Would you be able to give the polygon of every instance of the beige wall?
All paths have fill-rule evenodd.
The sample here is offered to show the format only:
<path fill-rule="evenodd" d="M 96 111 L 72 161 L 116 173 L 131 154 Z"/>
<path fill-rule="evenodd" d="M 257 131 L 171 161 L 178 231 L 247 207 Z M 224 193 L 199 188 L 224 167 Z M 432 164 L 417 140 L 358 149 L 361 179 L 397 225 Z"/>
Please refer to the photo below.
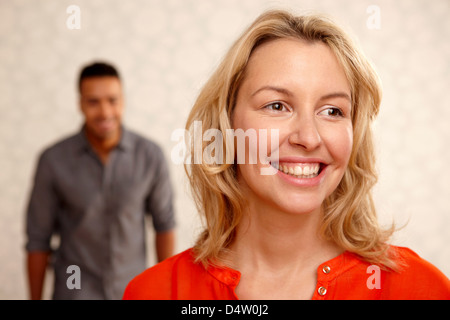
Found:
<path fill-rule="evenodd" d="M 26 299 L 26 288 L 24 268 L 24 212 L 38 153 L 45 147 L 80 128 L 81 118 L 78 111 L 75 82 L 81 65 L 96 58 L 109 60 L 118 66 L 124 78 L 127 98 L 126 125 L 157 141 L 163 148 L 168 158 L 175 143 L 170 140 L 171 131 L 183 127 L 187 115 L 199 89 L 237 35 L 264 9 L 275 7 L 290 8 L 298 12 L 311 9 L 330 14 L 355 34 L 366 53 L 375 63 L 383 81 L 384 97 L 380 115 L 376 122 L 376 131 L 380 178 L 375 191 L 377 205 L 383 223 L 393 219 L 400 224 L 410 221 L 395 237 L 394 243 L 409 247 L 450 275 L 450 147 L 450 19 L 450 2 L 446 0 L 387 0 L 301 1 L 229 0 L 64 1 L 60 0 L 0 0 L 0 299 Z M 182 166 L 170 163 L 173 182 L 177 191 L 176 208 L 179 222 L 177 252 L 191 246 L 200 226 L 191 200 L 188 194 Z M 70 30 L 66 25 L 68 5 L 77 4 L 81 11 L 81 29 Z M 374 11 L 366 12 L 371 4 L 380 12 L 380 25 L 372 20 Z"/>

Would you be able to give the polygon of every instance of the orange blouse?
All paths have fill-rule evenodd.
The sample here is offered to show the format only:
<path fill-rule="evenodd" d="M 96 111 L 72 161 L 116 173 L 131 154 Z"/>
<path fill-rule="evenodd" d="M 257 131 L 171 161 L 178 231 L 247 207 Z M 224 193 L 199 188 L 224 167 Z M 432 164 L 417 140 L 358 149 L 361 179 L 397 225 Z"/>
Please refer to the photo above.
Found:
<path fill-rule="evenodd" d="M 354 300 L 377 299 L 427 299 L 434 300 L 441 299 L 450 300 L 450 280 L 434 266 L 420 257 L 414 252 L 407 248 L 393 246 L 404 266 L 400 272 L 385 271 L 366 262 L 356 255 L 349 252 L 344 253 L 320 265 L 317 270 L 317 285 L 312 300 L 337 300 L 350 299 Z M 240 279 L 240 272 L 229 268 L 210 267 L 206 269 L 200 264 L 194 263 L 192 249 L 188 249 L 146 270 L 131 281 L 124 292 L 123 299 L 130 300 L 146 299 L 153 300 L 238 300 L 235 291 Z"/>

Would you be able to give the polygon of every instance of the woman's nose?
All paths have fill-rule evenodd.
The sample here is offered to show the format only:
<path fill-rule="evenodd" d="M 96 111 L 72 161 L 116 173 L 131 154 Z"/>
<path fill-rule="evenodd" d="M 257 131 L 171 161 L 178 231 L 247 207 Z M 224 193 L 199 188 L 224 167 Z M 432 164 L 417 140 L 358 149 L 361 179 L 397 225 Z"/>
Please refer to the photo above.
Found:
<path fill-rule="evenodd" d="M 321 141 L 321 137 L 314 117 L 305 116 L 301 117 L 292 121 L 291 128 L 291 133 L 288 140 L 291 145 L 299 146 L 308 151 L 314 150 L 320 145 Z"/>

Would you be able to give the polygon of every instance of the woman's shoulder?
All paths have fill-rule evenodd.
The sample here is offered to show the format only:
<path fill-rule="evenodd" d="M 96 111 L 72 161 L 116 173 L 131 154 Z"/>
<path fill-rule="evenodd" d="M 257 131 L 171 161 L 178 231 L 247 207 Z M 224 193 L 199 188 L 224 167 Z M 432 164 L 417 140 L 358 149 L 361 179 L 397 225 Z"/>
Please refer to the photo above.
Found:
<path fill-rule="evenodd" d="M 415 252 L 407 247 L 391 246 L 397 263 L 400 270 L 388 272 L 385 279 L 386 283 L 385 285 L 389 287 L 388 291 L 392 297 L 402 299 L 450 299 L 450 281 L 447 276 L 431 263 L 421 257 Z"/>
<path fill-rule="evenodd" d="M 147 269 L 132 279 L 126 287 L 123 297 L 124 300 L 139 300 L 143 299 L 148 300 L 160 300 L 171 299 L 173 288 L 172 283 L 173 277 L 177 277 L 178 274 L 183 274 L 195 272 L 195 269 L 200 267 L 194 263 L 194 259 L 192 249 L 190 248 L 167 259 Z"/>
<path fill-rule="evenodd" d="M 420 256 L 414 251 L 409 248 L 405 247 L 395 246 L 391 246 L 392 251 L 393 250 L 395 258 L 399 265 L 399 270 L 398 274 L 408 274 L 408 276 L 412 276 L 413 273 L 417 276 L 423 275 L 421 276 L 435 277 L 444 279 L 448 280 L 448 278 L 435 266 L 431 263 Z"/>
<path fill-rule="evenodd" d="M 450 280 L 435 266 L 421 257 L 415 252 L 409 248 L 390 245 L 389 251 L 392 259 L 398 267 L 393 269 L 370 263 L 358 255 L 351 253 L 344 254 L 344 259 L 339 260 L 341 263 L 342 273 L 336 272 L 337 276 L 334 289 L 336 290 L 335 299 L 405 300 L 445 300 L 450 299 Z M 331 294 L 334 290 L 328 290 Z M 330 271 L 329 275 L 334 274 Z"/>

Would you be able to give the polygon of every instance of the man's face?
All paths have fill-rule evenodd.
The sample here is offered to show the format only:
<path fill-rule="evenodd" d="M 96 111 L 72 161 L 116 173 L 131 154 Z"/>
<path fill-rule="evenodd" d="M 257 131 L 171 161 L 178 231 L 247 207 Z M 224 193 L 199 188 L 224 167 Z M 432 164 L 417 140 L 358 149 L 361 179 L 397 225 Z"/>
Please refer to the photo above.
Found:
<path fill-rule="evenodd" d="M 109 76 L 103 76 L 99 77 L 90 77 L 82 80 L 80 90 L 81 95 L 80 100 L 81 110 L 85 118 L 86 128 L 90 134 L 94 135 L 97 139 L 107 139 L 113 137 L 119 132 L 121 124 L 123 111 L 123 98 L 122 89 L 120 81 L 117 77 Z"/>

